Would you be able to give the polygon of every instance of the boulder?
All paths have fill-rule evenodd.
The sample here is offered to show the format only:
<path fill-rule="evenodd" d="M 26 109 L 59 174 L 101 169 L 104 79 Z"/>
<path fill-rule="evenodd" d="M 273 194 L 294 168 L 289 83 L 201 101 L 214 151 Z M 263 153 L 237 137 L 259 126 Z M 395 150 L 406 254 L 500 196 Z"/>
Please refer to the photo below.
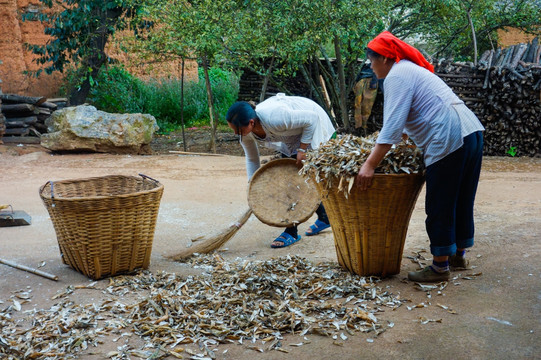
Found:
<path fill-rule="evenodd" d="M 150 144 L 154 133 L 158 128 L 155 118 L 151 115 L 145 114 L 116 114 L 99 111 L 94 106 L 83 105 L 79 106 L 63 108 L 54 112 L 45 122 L 48 128 L 48 133 L 41 136 L 41 146 L 54 151 L 85 151 L 124 154 L 146 154 L 151 153 Z"/>

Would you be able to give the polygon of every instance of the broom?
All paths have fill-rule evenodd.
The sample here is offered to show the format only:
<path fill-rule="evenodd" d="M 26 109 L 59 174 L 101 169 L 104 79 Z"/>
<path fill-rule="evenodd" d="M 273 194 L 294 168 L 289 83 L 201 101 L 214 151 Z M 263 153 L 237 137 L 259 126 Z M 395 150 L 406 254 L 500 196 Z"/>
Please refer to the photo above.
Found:
<path fill-rule="evenodd" d="M 190 257 L 195 253 L 208 253 L 219 248 L 234 236 L 237 232 L 247 221 L 252 214 L 252 210 L 248 209 L 242 216 L 239 221 L 230 225 L 229 227 L 218 234 L 206 239 L 197 240 L 195 244 L 188 248 L 183 250 L 176 254 L 167 256 L 167 258 L 177 261 Z"/>

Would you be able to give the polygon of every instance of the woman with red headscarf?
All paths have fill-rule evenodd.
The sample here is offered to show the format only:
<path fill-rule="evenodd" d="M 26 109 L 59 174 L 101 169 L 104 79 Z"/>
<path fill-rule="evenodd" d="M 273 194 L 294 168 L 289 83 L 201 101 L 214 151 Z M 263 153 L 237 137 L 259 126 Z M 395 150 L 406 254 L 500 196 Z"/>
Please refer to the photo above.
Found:
<path fill-rule="evenodd" d="M 465 256 L 466 249 L 473 246 L 474 233 L 473 207 L 481 168 L 483 139 L 482 132 L 484 128 L 478 119 L 441 79 L 434 74 L 434 68 L 418 50 L 385 31 L 369 42 L 367 52 L 373 71 L 379 79 L 383 79 L 384 109 L 384 122 L 374 148 L 357 175 L 357 183 L 364 191 L 371 185 L 375 169 L 390 148 L 405 136 L 409 136 L 423 151 L 426 174 L 426 228 L 430 242 L 430 249 L 433 256 L 433 263 L 420 271 L 408 272 L 408 278 L 413 281 L 424 282 L 446 281 L 450 276 L 450 268 L 464 268 L 468 265 Z"/>

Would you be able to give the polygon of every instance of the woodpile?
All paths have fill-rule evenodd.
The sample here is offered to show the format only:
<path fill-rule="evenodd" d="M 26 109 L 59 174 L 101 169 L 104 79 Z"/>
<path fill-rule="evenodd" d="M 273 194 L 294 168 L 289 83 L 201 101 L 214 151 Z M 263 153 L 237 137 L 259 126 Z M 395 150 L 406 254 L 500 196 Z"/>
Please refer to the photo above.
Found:
<path fill-rule="evenodd" d="M 0 144 L 2 144 L 2 138 L 5 132 L 5 118 L 0 110 Z M 0 109 L 2 105 L 2 101 L 0 97 Z M 0 89 L 0 95 L 2 94 L 1 87 Z M 0 85 L 2 82 L 0 78 L 0 80 Z M 0 61 L 0 64 L 2 64 L 2 61 Z"/>
<path fill-rule="evenodd" d="M 541 154 L 541 69 L 540 58 L 541 48 L 537 38 L 529 44 L 518 44 L 505 49 L 487 51 L 481 57 L 478 65 L 442 62 L 436 66 L 436 72 L 453 90 L 479 118 L 485 127 L 485 155 L 537 156 Z"/>
<path fill-rule="evenodd" d="M 255 72 L 245 69 L 242 74 L 239 80 L 239 88 L 238 101 L 252 101 L 259 102 L 261 92 L 263 85 L 263 77 Z M 290 94 L 298 96 L 310 97 L 310 91 L 302 75 L 298 74 L 294 77 L 288 78 L 284 81 L 287 87 L 287 90 Z M 280 92 L 286 92 L 280 89 L 276 83 L 271 79 L 268 85 L 265 98 L 273 96 Z"/>
<path fill-rule="evenodd" d="M 248 70 L 244 70 L 239 80 L 239 88 L 238 101 L 254 101 L 259 102 L 261 92 L 263 84 L 263 78 L 258 74 L 252 71 Z M 269 84 L 267 88 L 267 97 L 272 96 L 279 92 L 280 92 L 278 88 L 272 84 Z"/>
<path fill-rule="evenodd" d="M 2 138 L 4 134 L 6 129 L 5 124 L 5 119 L 4 115 L 0 112 L 0 145 L 2 142 Z M 1 99 L 0 100 L 0 107 L 2 106 Z"/>
<path fill-rule="evenodd" d="M 57 109 L 65 106 L 67 101 L 65 98 L 49 99 L 42 97 L 34 97 L 12 94 L 0 94 L 1 105 L 0 109 L 2 114 L 5 118 L 5 130 L 2 138 L 3 142 L 34 143 L 40 143 L 41 134 L 47 133 L 47 127 L 44 121 Z"/>

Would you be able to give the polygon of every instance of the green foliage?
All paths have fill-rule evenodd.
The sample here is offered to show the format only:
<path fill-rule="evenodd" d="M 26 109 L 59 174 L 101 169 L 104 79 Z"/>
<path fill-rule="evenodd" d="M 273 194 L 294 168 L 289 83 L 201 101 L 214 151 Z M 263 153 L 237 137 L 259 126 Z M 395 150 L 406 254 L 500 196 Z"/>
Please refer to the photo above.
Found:
<path fill-rule="evenodd" d="M 478 45 L 479 55 L 485 51 L 497 46 L 497 30 L 507 27 L 514 27 L 530 33 L 539 34 L 540 30 L 541 8 L 539 0 L 413 0 L 401 1 L 393 0 L 394 4 L 388 16 L 388 29 L 400 38 L 408 37 L 418 42 L 432 55 L 438 57 L 453 57 L 457 60 L 473 60 L 474 51 L 472 30 L 468 22 L 468 12 L 471 16 Z"/>
<path fill-rule="evenodd" d="M 51 8 L 59 2 L 64 10 L 57 12 L 42 12 L 36 13 L 30 12 L 24 13 L 21 20 L 38 20 L 46 23 L 45 34 L 51 36 L 52 40 L 45 45 L 39 45 L 27 44 L 27 48 L 40 57 L 36 60 L 38 64 L 46 65 L 44 69 L 47 74 L 56 71 L 62 72 L 67 65 L 72 64 L 83 63 L 90 57 L 97 55 L 103 55 L 101 45 L 105 43 L 107 36 L 112 34 L 118 29 L 123 30 L 126 26 L 126 20 L 131 12 L 136 11 L 137 7 L 129 6 L 126 1 L 118 0 L 64 0 L 60 1 L 44 0 L 39 0 L 44 6 Z"/>
<path fill-rule="evenodd" d="M 95 79 L 102 66 L 106 64 L 107 60 L 105 49 L 108 40 L 116 31 L 125 29 L 129 20 L 140 10 L 139 6 L 126 0 L 41 0 L 39 1 L 50 10 L 37 13 L 30 12 L 24 13 L 21 20 L 39 20 L 45 24 L 45 34 L 50 36 L 51 40 L 44 45 L 26 44 L 26 48 L 37 56 L 35 60 L 41 67 L 34 73 L 37 77 L 44 71 L 49 74 L 55 71 L 63 72 L 71 66 L 77 68 L 79 83 L 74 83 L 75 88 L 71 89 L 68 94 L 70 103 L 76 105 L 84 102 L 90 89 L 95 83 Z M 55 13 L 54 9 L 63 9 Z"/>
<path fill-rule="evenodd" d="M 514 157 L 516 156 L 517 152 L 517 148 L 512 146 L 511 146 L 507 152 L 506 153 L 511 156 Z"/>
<path fill-rule="evenodd" d="M 144 83 L 132 75 L 122 67 L 118 66 L 113 66 L 108 69 L 104 69 L 100 72 L 98 77 L 94 82 L 89 94 L 88 101 L 104 111 L 114 113 L 136 113 L 143 112 L 145 105 L 144 101 L 146 89 Z"/>
<path fill-rule="evenodd" d="M 181 82 L 177 79 L 152 80 L 148 82 L 144 82 L 133 76 L 122 67 L 118 66 L 112 66 L 101 71 L 95 81 L 95 86 L 91 89 L 88 101 L 99 109 L 104 111 L 118 113 L 147 113 L 153 115 L 157 120 L 161 132 L 169 132 L 181 126 Z M 209 114 L 206 89 L 201 69 L 198 82 L 187 82 L 184 86 L 184 121 L 186 126 L 203 125 L 209 125 Z M 238 76 L 233 73 L 217 68 L 211 68 L 209 72 L 216 110 L 220 123 L 226 124 L 225 115 L 229 107 L 236 100 L 238 93 Z"/>
<path fill-rule="evenodd" d="M 62 71 L 70 64 L 80 64 L 79 84 L 75 84 L 81 91 L 69 99 L 79 101 L 86 96 L 85 89 L 99 85 L 98 72 L 106 62 L 105 43 L 117 30 L 126 28 L 127 21 L 134 22 L 136 49 L 162 59 L 197 59 L 203 65 L 228 66 L 238 69 L 248 68 L 266 76 L 286 93 L 288 84 L 280 83 L 281 76 L 302 73 L 311 88 L 314 98 L 324 105 L 319 78 L 324 78 L 334 112 L 347 120 L 346 98 L 351 92 L 367 42 L 378 33 L 386 29 L 426 50 L 435 57 L 454 57 L 458 59 L 472 59 L 474 54 L 472 26 L 478 43 L 478 55 L 496 43 L 496 30 L 508 26 L 539 33 L 541 10 L 538 0 L 323 0 L 219 0 L 56 0 L 65 7 L 63 11 L 49 15 L 39 14 L 38 19 L 49 22 L 45 32 L 53 38 L 48 44 L 41 46 L 31 45 L 27 46 L 38 56 L 38 63 L 45 65 L 45 72 Z M 155 86 L 166 99 L 178 96 L 173 86 L 158 82 Z M 52 6 L 53 0 L 39 0 L 46 6 Z M 221 94 L 215 94 L 216 102 L 229 102 L 220 98 Z M 336 57 L 336 62 L 330 67 L 330 56 Z M 306 64 L 315 64 L 315 73 Z M 174 115 L 169 113 L 163 118 L 174 119 Z"/>

